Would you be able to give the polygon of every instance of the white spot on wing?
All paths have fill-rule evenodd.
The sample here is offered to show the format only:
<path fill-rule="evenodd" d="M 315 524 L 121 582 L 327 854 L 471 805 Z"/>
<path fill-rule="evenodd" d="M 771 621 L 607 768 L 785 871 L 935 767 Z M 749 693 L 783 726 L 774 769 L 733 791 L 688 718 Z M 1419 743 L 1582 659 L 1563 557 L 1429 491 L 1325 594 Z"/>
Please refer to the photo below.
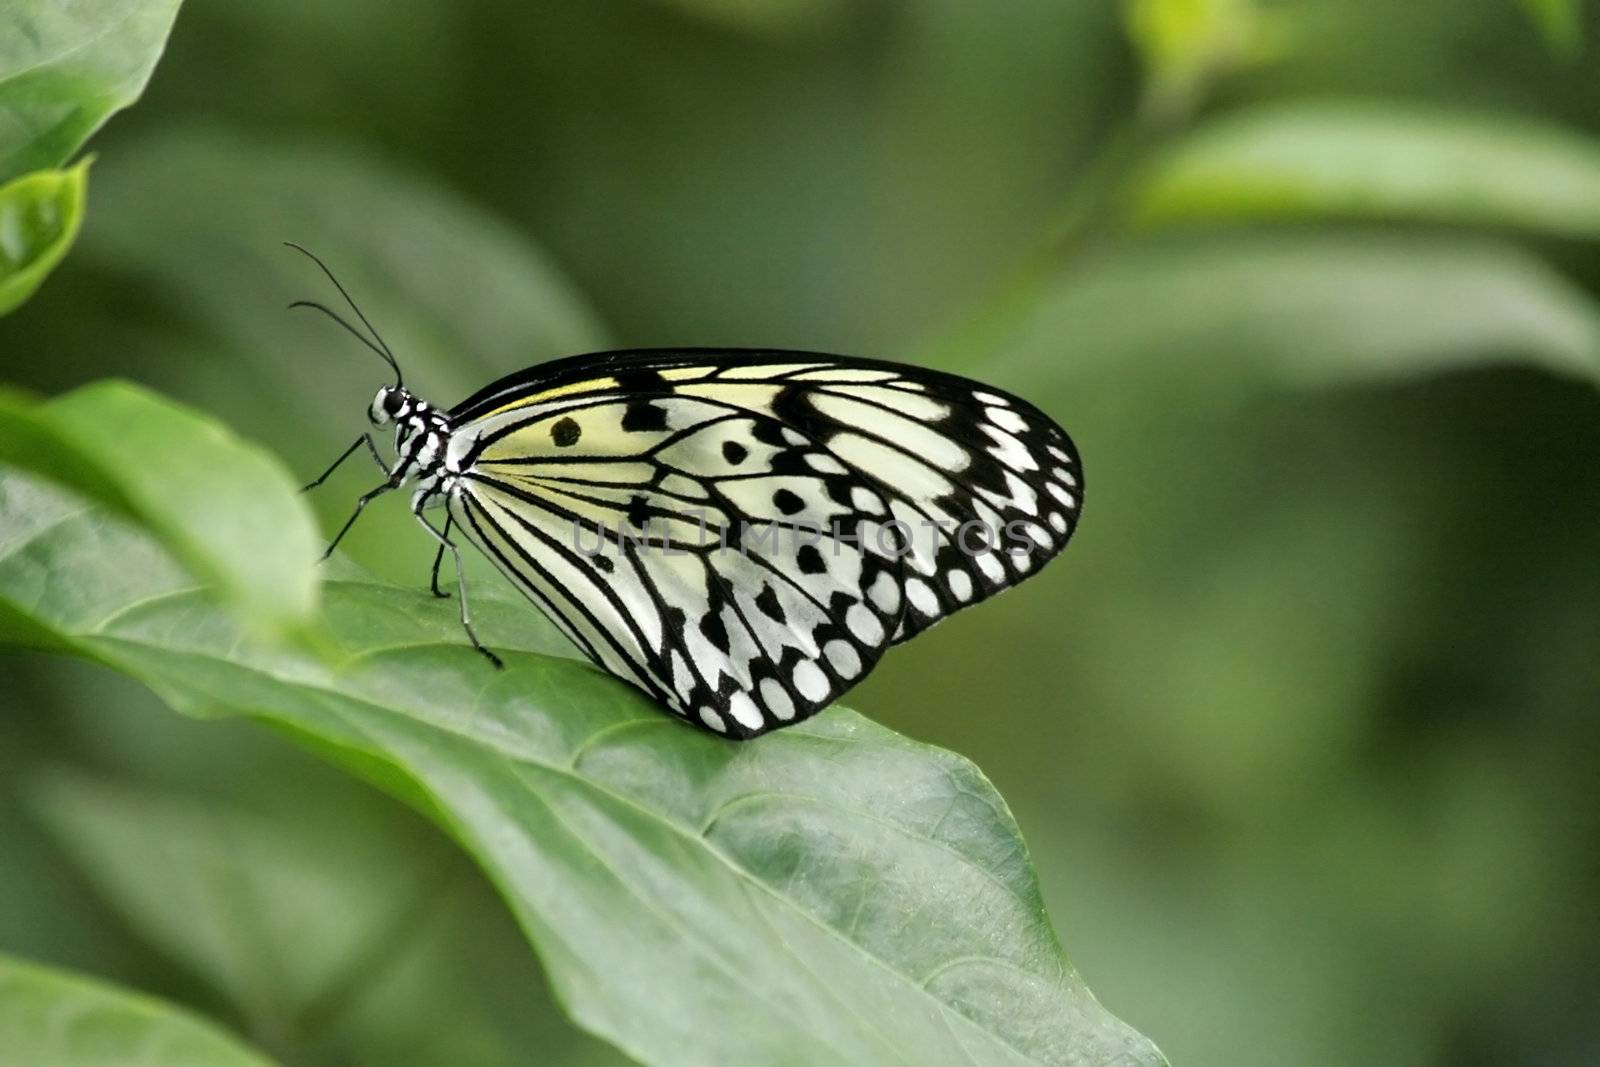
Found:
<path fill-rule="evenodd" d="M 876 516 L 882 514 L 884 510 L 882 502 L 877 494 L 863 486 L 855 486 L 851 492 L 851 502 L 855 510 L 863 514 Z"/>
<path fill-rule="evenodd" d="M 845 624 L 852 634 L 864 644 L 875 645 L 882 640 L 884 633 L 882 624 L 876 615 L 863 604 L 858 603 L 849 608 L 845 616 Z"/>
<path fill-rule="evenodd" d="M 697 709 L 700 719 L 710 728 L 720 733 L 727 733 L 727 728 L 725 722 L 715 709 L 708 706 L 702 706 Z"/>
<path fill-rule="evenodd" d="M 801 695 L 812 701 L 820 701 L 827 697 L 829 684 L 826 676 L 814 661 L 801 662 L 794 670 L 792 681 Z"/>
<path fill-rule="evenodd" d="M 949 588 L 957 600 L 964 602 L 969 601 L 973 593 L 973 586 L 971 578 L 964 570 L 952 569 L 946 574 L 946 581 Z"/>
<path fill-rule="evenodd" d="M 737 692 L 729 699 L 728 710 L 735 720 L 748 729 L 759 729 L 763 724 L 763 720 L 759 710 L 749 695 L 744 692 Z"/>
<path fill-rule="evenodd" d="M 992 552 L 985 552 L 974 556 L 977 567 L 990 582 L 1003 585 L 1005 578 L 1005 573 L 1002 563 Z"/>
<path fill-rule="evenodd" d="M 985 411 L 990 420 L 996 425 L 1003 429 L 1012 433 L 1022 433 L 1028 428 L 1028 424 L 1019 414 L 1007 408 L 991 407 Z"/>
<path fill-rule="evenodd" d="M 883 570 L 875 578 L 868 592 L 873 603 L 885 614 L 892 614 L 899 609 L 900 595 L 897 584 L 889 572 Z"/>
<path fill-rule="evenodd" d="M 789 694 L 776 679 L 768 678 L 763 680 L 759 688 L 760 695 L 767 708 L 777 719 L 785 721 L 792 719 L 795 714 L 795 709 Z"/>
<path fill-rule="evenodd" d="M 848 679 L 855 677 L 861 669 L 861 660 L 854 647 L 842 640 L 833 640 L 823 648 L 829 662 L 841 678 Z"/>
<path fill-rule="evenodd" d="M 1019 439 L 992 425 L 980 425 L 980 429 L 996 444 L 987 451 L 1005 465 L 1019 471 L 1033 471 L 1039 468 L 1038 461 Z"/>
<path fill-rule="evenodd" d="M 906 584 L 907 595 L 912 606 L 924 615 L 937 616 L 940 612 L 938 601 L 932 589 L 921 578 L 912 578 Z"/>

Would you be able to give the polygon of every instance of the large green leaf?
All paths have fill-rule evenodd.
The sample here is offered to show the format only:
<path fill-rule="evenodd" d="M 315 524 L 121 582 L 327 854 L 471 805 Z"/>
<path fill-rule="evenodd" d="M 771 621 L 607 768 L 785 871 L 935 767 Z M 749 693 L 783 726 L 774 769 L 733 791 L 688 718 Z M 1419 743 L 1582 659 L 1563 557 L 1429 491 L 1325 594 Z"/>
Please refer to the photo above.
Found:
<path fill-rule="evenodd" d="M 517 931 L 463 856 L 423 822 L 369 790 L 251 730 L 260 742 L 241 751 L 223 748 L 223 760 L 248 757 L 250 775 L 276 777 L 274 791 L 249 790 L 250 795 L 135 785 L 55 769 L 24 782 L 24 797 L 88 881 L 137 934 L 236 1006 L 250 1039 L 289 1062 L 457 1067 L 508 1067 L 525 1062 L 530 1043 L 560 1063 L 615 1061 L 615 1053 L 560 1022 L 551 1006 L 540 1011 L 539 982 Z M 199 759 L 217 756 L 216 734 L 241 735 L 174 720 L 163 724 L 130 714 L 138 721 L 119 728 L 157 734 L 156 744 L 181 745 Z M 236 780 L 242 769 L 223 766 L 217 777 Z M 107 747 L 126 746 L 131 737 L 118 734 Z M 513 1011 L 494 1010 L 510 1000 Z"/>
<path fill-rule="evenodd" d="M 30 1067 L 122 1067 L 137 1063 L 159 1064 L 163 1067 L 272 1067 L 267 1060 L 211 1024 L 163 1002 L 92 979 L 0 956 L 0 1063 Z"/>
<path fill-rule="evenodd" d="M 1268 105 L 1222 118 L 1182 141 L 1156 162 L 1134 197 L 1133 219 L 1144 226 L 1215 220 L 1338 218 L 1404 219 L 1513 228 L 1588 238 L 1600 236 L 1600 144 L 1579 133 L 1527 120 L 1464 114 L 1407 105 L 1330 101 L 1307 101 Z"/>
<path fill-rule="evenodd" d="M 498 674 L 459 639 L 450 605 L 362 580 L 331 582 L 325 596 L 338 657 L 334 664 L 254 639 L 196 595 L 191 582 L 153 543 L 109 516 L 17 475 L 0 480 L 0 640 L 63 645 L 142 679 L 177 708 L 195 714 L 253 714 L 267 719 L 408 798 L 457 836 L 496 882 L 547 965 L 557 994 L 578 1022 L 648 1063 L 1162 1063 L 1152 1045 L 1102 1010 L 1062 957 L 1017 829 L 1004 803 L 973 765 L 838 710 L 754 744 L 733 745 L 680 725 L 624 684 L 557 654 L 548 629 L 499 620 L 528 612 L 480 592 L 480 626 L 508 663 Z"/>
<path fill-rule="evenodd" d="M 37 171 L 0 186 L 0 315 L 4 315 L 31 296 L 72 245 L 83 219 L 88 165 L 86 161 L 66 170 Z"/>
<path fill-rule="evenodd" d="M 68 4 L 43 0 L 10 0 L 0 11 L 0 180 L 63 164 L 110 115 L 137 100 L 161 54 L 181 0 L 83 0 Z"/>
<path fill-rule="evenodd" d="M 112 506 L 156 531 L 195 571 L 237 601 L 248 618 L 268 628 L 306 623 L 316 603 L 316 530 L 290 479 L 273 458 L 229 433 L 217 423 L 127 382 L 97 382 L 43 403 L 0 391 L 0 460 L 44 475 Z"/>

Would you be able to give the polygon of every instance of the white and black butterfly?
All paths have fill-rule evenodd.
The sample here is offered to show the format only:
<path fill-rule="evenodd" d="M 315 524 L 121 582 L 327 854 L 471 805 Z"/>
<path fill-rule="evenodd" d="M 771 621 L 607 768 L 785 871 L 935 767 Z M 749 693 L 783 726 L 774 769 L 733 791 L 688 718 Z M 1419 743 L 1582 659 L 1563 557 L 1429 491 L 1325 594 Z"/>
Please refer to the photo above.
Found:
<path fill-rule="evenodd" d="M 413 513 L 439 544 L 432 585 L 446 549 L 456 560 L 462 624 L 476 649 L 500 664 L 471 629 L 454 530 L 474 544 L 592 660 L 690 722 L 730 738 L 749 738 L 814 715 L 867 674 L 889 646 L 1032 575 L 1064 547 L 1079 519 L 1083 485 L 1079 459 L 1065 431 L 1023 399 L 953 375 L 881 361 L 804 352 L 730 349 L 654 349 L 597 353 L 543 363 L 495 382 L 446 412 L 407 391 L 393 354 L 351 301 L 371 340 L 323 305 L 302 301 L 340 322 L 392 365 L 397 382 L 378 391 L 368 412 L 374 427 L 395 426 L 397 461 L 387 464 L 366 432 L 309 489 L 364 444 L 387 474 L 385 482 L 361 498 L 329 553 L 371 499 L 414 480 Z"/>

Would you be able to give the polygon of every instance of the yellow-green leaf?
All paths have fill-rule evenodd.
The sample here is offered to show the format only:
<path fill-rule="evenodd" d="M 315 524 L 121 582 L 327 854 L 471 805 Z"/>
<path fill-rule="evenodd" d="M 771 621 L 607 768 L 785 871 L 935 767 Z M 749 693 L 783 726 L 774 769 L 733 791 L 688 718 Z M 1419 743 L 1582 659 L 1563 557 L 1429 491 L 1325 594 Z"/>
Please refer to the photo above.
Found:
<path fill-rule="evenodd" d="M 0 1063 L 20 1067 L 121 1067 L 132 1064 L 158 1064 L 162 1067 L 272 1067 L 268 1060 L 213 1024 L 165 1002 L 94 979 L 0 955 Z"/>
<path fill-rule="evenodd" d="M 18 306 L 30 296 L 65 255 L 77 235 L 83 219 L 89 163 L 88 159 L 69 169 L 37 171 L 0 186 L 0 316 Z"/>

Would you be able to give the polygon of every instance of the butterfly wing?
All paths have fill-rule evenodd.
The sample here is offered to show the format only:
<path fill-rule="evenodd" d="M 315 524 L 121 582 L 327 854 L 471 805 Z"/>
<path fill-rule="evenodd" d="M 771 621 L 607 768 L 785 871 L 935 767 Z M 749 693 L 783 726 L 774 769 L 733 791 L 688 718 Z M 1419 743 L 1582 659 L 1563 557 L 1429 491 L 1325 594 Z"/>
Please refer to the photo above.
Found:
<path fill-rule="evenodd" d="M 883 499 L 808 438 L 771 417 L 688 395 L 558 397 L 479 421 L 463 431 L 474 443 L 462 453 L 464 478 L 450 506 L 456 523 L 595 663 L 643 688 L 682 716 L 719 733 L 748 737 L 811 715 L 869 671 L 893 636 L 902 614 L 902 560 L 862 515 L 887 511 Z"/>
<path fill-rule="evenodd" d="M 1063 547 L 1076 526 L 1081 503 L 1081 468 L 1068 436 L 1032 404 L 963 378 L 895 364 L 808 353 L 690 349 L 607 353 L 548 364 L 493 384 L 453 410 L 453 454 L 464 474 L 464 490 L 452 507 L 459 524 L 594 661 L 650 692 L 676 711 L 719 732 L 748 737 L 813 714 L 866 674 L 886 647 L 1029 576 Z M 636 535 L 652 525 L 667 541 L 640 548 Z"/>

